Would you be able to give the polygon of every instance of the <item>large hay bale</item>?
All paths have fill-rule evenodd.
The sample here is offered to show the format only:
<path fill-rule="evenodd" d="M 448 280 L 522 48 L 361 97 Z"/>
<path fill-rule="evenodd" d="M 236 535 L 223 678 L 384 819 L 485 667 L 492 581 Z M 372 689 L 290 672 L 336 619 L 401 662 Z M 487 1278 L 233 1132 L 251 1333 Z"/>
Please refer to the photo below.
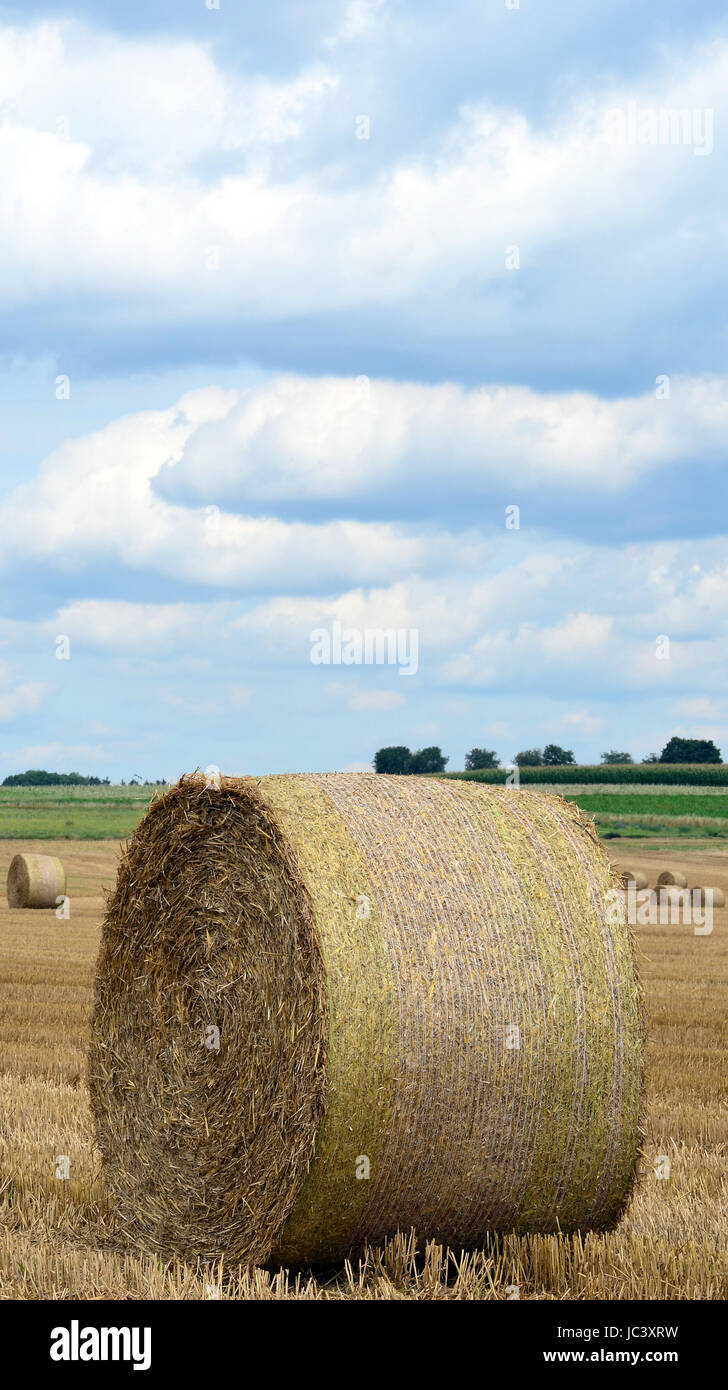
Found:
<path fill-rule="evenodd" d="M 680 871 L 665 870 L 659 874 L 657 881 L 657 887 L 675 886 L 679 888 L 687 888 L 687 877 Z"/>
<path fill-rule="evenodd" d="M 152 806 L 129 843 L 107 911 L 98 969 L 89 1074 L 96 1131 L 121 1227 L 142 1247 L 183 1256 L 294 1264 L 330 1262 L 401 1229 L 459 1247 L 479 1245 L 490 1230 L 606 1229 L 620 1217 L 630 1189 L 638 1150 L 642 1057 L 641 999 L 627 927 L 607 907 L 615 879 L 590 822 L 571 804 L 533 792 L 426 778 L 334 773 L 222 780 L 219 790 L 186 778 Z"/>
<path fill-rule="evenodd" d="M 56 907 L 58 898 L 66 895 L 66 873 L 61 860 L 54 856 L 18 853 L 13 857 L 8 872 L 6 889 L 9 908 L 43 908 Z"/>

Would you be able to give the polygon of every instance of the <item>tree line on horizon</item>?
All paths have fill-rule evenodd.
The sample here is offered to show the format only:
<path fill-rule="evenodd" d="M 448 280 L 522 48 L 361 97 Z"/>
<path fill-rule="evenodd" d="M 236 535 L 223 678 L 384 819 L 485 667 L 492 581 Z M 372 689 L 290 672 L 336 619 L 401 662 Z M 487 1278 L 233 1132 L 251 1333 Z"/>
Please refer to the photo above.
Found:
<path fill-rule="evenodd" d="M 403 744 L 381 748 L 376 752 L 373 762 L 375 773 L 406 775 L 444 772 L 449 759 L 438 746 L 432 746 L 413 752 Z M 674 736 L 667 743 L 660 754 L 650 754 L 641 760 L 642 764 L 679 764 L 722 763 L 721 752 L 712 740 L 691 739 Z M 536 748 L 523 750 L 515 754 L 513 762 L 518 767 L 563 766 L 577 766 L 573 751 L 552 743 L 542 749 Z M 465 754 L 465 772 L 500 768 L 501 761 L 495 751 L 483 748 L 474 748 Z M 610 750 L 601 754 L 600 762 L 604 765 L 634 765 L 634 759 L 629 752 Z"/>
<path fill-rule="evenodd" d="M 36 768 L 22 773 L 10 774 L 4 778 L 1 785 L 7 787 L 38 786 L 111 786 L 108 776 L 102 779 L 96 776 L 79 774 L 75 772 L 67 773 L 52 772 Z M 138 776 L 129 780 L 128 786 L 154 786 L 167 785 L 165 778 L 154 781 L 146 780 L 142 782 Z M 123 778 L 118 785 L 128 785 Z"/>

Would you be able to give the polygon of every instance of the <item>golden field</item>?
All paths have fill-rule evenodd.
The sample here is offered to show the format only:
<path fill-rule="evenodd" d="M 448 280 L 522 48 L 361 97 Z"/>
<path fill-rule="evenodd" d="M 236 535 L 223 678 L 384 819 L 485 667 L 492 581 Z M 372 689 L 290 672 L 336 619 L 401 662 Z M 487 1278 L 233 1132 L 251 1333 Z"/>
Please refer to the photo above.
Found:
<path fill-rule="evenodd" d="M 629 1213 L 616 1231 L 605 1236 L 505 1238 L 482 1252 L 446 1256 L 438 1246 L 416 1251 L 411 1237 L 401 1237 L 353 1267 L 313 1275 L 188 1268 L 124 1250 L 116 1236 L 91 1135 L 85 1081 L 85 1051 L 104 890 L 113 884 L 118 848 L 114 841 L 0 841 L 0 870 L 4 877 L 13 854 L 25 850 L 60 855 L 68 869 L 71 919 L 57 919 L 54 911 L 9 911 L 3 897 L 0 913 L 0 1144 L 0 1294 L 4 1299 L 65 1298 L 356 1298 L 723 1299 L 728 1291 L 728 909 L 716 911 L 713 935 L 697 938 L 689 926 L 644 927 L 637 932 L 649 1020 L 647 1063 L 647 1130 L 641 1176 Z M 728 893 L 728 855 L 715 850 L 652 852 L 620 841 L 619 861 L 654 876 L 668 864 L 685 872 L 690 883 L 715 884 Z M 670 1178 L 657 1177 L 664 1155 L 670 1160 Z M 68 1158 L 68 1179 L 56 1176 L 60 1159 Z"/>

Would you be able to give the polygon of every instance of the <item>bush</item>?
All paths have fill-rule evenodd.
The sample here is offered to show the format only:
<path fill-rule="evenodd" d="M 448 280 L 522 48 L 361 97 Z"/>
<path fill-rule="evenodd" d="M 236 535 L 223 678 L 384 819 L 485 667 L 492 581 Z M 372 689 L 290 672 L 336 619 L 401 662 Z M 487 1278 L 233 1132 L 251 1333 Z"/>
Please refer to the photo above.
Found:
<path fill-rule="evenodd" d="M 406 774 L 411 772 L 412 756 L 410 749 L 404 746 L 390 746 L 381 749 L 376 752 L 374 760 L 374 768 L 376 773 L 391 774 Z"/>
<path fill-rule="evenodd" d="M 465 770 L 476 770 L 497 768 L 501 765 L 499 759 L 494 751 L 485 749 L 474 748 L 465 755 Z"/>
<path fill-rule="evenodd" d="M 676 737 L 670 739 L 660 754 L 660 763 L 706 763 L 721 764 L 721 755 L 720 751 L 712 740 L 702 740 Z"/>
<path fill-rule="evenodd" d="M 519 768 L 526 767 L 535 767 L 542 766 L 544 761 L 541 749 L 528 749 L 516 754 L 514 760 L 516 764 Z"/>
<path fill-rule="evenodd" d="M 444 772 L 448 759 L 437 746 L 428 747 L 413 753 L 406 746 L 390 746 L 377 751 L 374 760 L 375 772 L 398 775 L 440 773 Z"/>
<path fill-rule="evenodd" d="M 624 752 L 619 752 L 615 750 L 601 753 L 601 762 L 606 765 L 633 764 L 633 760 L 631 754 Z"/>
<path fill-rule="evenodd" d="M 557 766 L 574 765 L 575 761 L 573 751 L 571 750 L 566 750 L 555 744 L 548 744 L 543 751 L 543 764 L 547 766 Z"/>
<path fill-rule="evenodd" d="M 443 772 L 449 759 L 443 756 L 441 749 L 437 746 L 431 746 L 418 751 L 412 757 L 409 772 L 417 774 L 437 773 Z"/>

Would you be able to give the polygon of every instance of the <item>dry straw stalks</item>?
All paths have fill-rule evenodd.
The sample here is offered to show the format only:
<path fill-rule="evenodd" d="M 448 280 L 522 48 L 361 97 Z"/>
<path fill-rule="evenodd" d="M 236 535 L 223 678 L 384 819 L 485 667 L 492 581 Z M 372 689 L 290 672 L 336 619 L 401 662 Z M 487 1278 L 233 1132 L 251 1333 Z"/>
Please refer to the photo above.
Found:
<path fill-rule="evenodd" d="M 223 780 L 216 789 L 195 774 L 154 804 L 130 841 L 107 912 L 97 978 L 89 1083 L 97 1134 L 119 1221 L 131 1241 L 149 1250 L 244 1263 L 306 1265 L 335 1261 L 403 1230 L 457 1249 L 481 1245 L 490 1231 L 542 1232 L 609 1228 L 619 1219 L 630 1191 L 640 1139 L 642 1008 L 628 928 L 607 912 L 606 895 L 616 882 L 594 830 L 574 806 L 539 793 L 435 779 L 335 773 Z"/>

